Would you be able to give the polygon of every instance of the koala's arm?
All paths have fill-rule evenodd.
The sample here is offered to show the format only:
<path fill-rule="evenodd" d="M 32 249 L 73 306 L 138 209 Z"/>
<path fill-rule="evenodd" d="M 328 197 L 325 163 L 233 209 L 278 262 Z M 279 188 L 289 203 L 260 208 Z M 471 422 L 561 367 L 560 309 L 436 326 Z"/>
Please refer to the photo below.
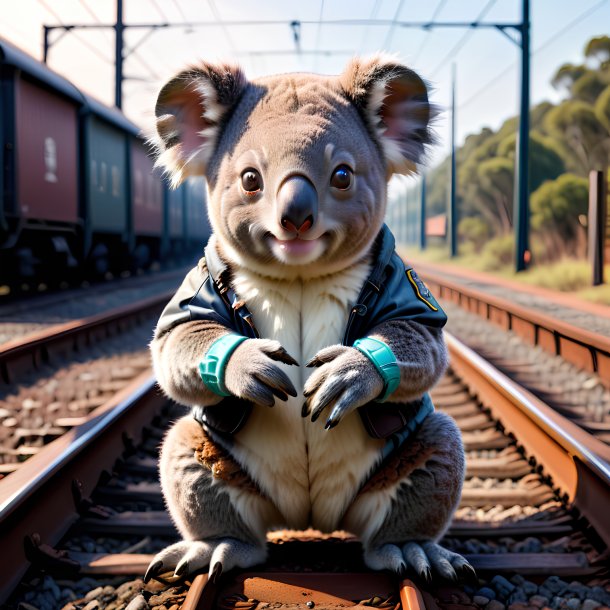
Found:
<path fill-rule="evenodd" d="M 409 320 L 391 320 L 382 323 L 372 329 L 368 336 L 384 341 L 392 350 L 398 362 L 401 377 L 399 387 L 388 397 L 388 402 L 407 402 L 417 398 L 427 391 L 438 381 L 445 371 L 448 363 L 447 349 L 443 339 L 442 328 L 427 326 L 421 323 Z"/>
<path fill-rule="evenodd" d="M 204 261 L 190 271 L 174 296 L 163 311 L 155 331 L 154 337 L 150 345 L 154 368 L 159 385 L 169 397 L 184 405 L 215 405 L 223 398 L 215 394 L 204 385 L 200 376 L 198 367 L 199 363 L 214 341 L 231 331 L 225 326 L 213 320 L 191 320 L 191 314 L 185 306 L 206 279 L 207 272 Z"/>
<path fill-rule="evenodd" d="M 202 381 L 199 371 L 199 364 L 213 343 L 222 336 L 234 332 L 221 322 L 222 318 L 211 309 L 201 308 L 190 308 L 189 304 L 205 282 L 211 281 L 203 260 L 191 271 L 161 315 L 151 346 L 153 364 L 159 385 L 168 396 L 180 403 L 189 406 L 211 406 L 219 403 L 224 398 L 210 391 Z M 230 356 L 224 372 L 225 386 L 233 396 L 267 406 L 273 406 L 276 397 L 285 401 L 288 395 L 296 396 L 296 390 L 287 375 L 276 363 L 280 362 L 290 365 L 298 364 L 277 341 L 265 339 L 248 339 L 239 345 Z"/>

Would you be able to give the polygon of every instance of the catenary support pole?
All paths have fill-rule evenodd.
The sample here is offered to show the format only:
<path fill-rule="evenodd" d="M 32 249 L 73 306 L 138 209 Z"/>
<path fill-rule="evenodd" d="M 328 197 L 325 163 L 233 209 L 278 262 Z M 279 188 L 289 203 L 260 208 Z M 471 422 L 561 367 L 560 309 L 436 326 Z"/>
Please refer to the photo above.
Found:
<path fill-rule="evenodd" d="M 455 62 L 452 66 L 452 87 L 451 134 L 451 152 L 450 175 L 449 207 L 448 210 L 448 227 L 449 253 L 451 258 L 457 257 L 457 231 L 456 227 L 457 223 L 456 188 L 456 145 L 455 141 L 456 123 L 456 67 Z"/>
<path fill-rule="evenodd" d="M 518 272 L 526 269 L 530 261 L 531 255 L 529 248 L 529 120 L 530 86 L 530 13 L 529 0 L 522 0 L 521 49 L 521 79 L 519 129 L 517 140 L 516 162 L 515 199 L 514 221 L 515 235 L 515 267 Z"/>
<path fill-rule="evenodd" d="M 606 175 L 604 171 L 591 171 L 589 175 L 589 202 L 588 225 L 588 244 L 589 258 L 592 268 L 592 284 L 596 286 L 604 283 L 604 269 L 605 237 L 607 217 L 607 186 Z"/>
<path fill-rule="evenodd" d="M 122 93 L 123 71 L 123 33 L 124 29 L 123 18 L 123 0 L 117 0 L 117 14 L 115 28 L 115 105 L 118 109 L 122 107 Z"/>

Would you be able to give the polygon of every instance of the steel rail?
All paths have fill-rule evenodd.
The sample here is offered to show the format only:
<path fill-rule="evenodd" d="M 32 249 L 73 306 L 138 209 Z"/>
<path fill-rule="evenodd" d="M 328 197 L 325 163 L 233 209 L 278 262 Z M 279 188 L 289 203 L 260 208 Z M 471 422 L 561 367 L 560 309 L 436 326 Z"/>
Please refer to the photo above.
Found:
<path fill-rule="evenodd" d="M 520 386 L 450 334 L 446 333 L 452 368 L 477 396 L 481 402 L 502 425 L 506 433 L 510 433 L 543 468 L 546 474 L 550 475 L 555 485 L 589 521 L 606 544 L 610 545 L 610 523 L 607 512 L 610 505 L 610 448 L 555 411 L 531 393 Z"/>
<path fill-rule="evenodd" d="M 424 266 L 421 275 L 437 296 L 456 303 L 468 311 L 484 318 L 506 330 L 511 330 L 530 344 L 539 346 L 551 354 L 560 356 L 580 368 L 599 375 L 605 386 L 610 387 L 610 338 L 574 325 L 534 309 L 517 304 L 505 299 L 445 278 Z"/>
<path fill-rule="evenodd" d="M 10 341 L 0 345 L 0 377 L 6 382 L 14 382 L 16 377 L 23 371 L 30 371 L 39 367 L 41 363 L 51 359 L 55 352 L 64 355 L 77 349 L 80 341 L 89 339 L 97 332 L 108 333 L 108 326 L 126 324 L 130 318 L 137 318 L 159 310 L 173 296 L 173 292 L 169 291 L 130 304 L 121 306 L 99 314 L 61 324 L 53 325 L 31 334 Z"/>
<path fill-rule="evenodd" d="M 116 459 L 125 449 L 126 439 L 141 440 L 147 425 L 167 401 L 156 389 L 154 378 L 150 370 L 143 373 L 106 403 L 94 411 L 87 422 L 71 430 L 45 447 L 21 466 L 16 472 L 0 481 L 0 535 L 3 551 L 0 555 L 0 604 L 5 600 L 27 569 L 28 563 L 23 537 L 37 533 L 43 543 L 55 545 L 78 518 L 77 506 L 73 500 L 73 487 L 76 481 L 82 486 L 84 497 L 92 492 L 103 469 L 111 470 Z"/>

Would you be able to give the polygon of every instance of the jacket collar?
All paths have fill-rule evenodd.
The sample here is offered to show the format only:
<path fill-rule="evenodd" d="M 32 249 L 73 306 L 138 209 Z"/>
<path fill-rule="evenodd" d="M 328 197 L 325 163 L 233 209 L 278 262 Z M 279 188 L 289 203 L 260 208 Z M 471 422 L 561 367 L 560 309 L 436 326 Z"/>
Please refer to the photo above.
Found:
<path fill-rule="evenodd" d="M 395 249 L 395 239 L 389 228 L 384 224 L 375 241 L 374 248 L 374 254 L 373 259 L 374 265 L 368 278 L 367 282 L 372 285 L 377 292 L 379 292 L 383 283 L 386 269 L 390 261 Z"/>
<path fill-rule="evenodd" d="M 211 276 L 215 283 L 221 291 L 225 287 L 229 288 L 231 275 L 231 271 L 227 263 L 218 254 L 216 235 L 212 234 L 204 251 L 204 254 L 207 268 Z"/>

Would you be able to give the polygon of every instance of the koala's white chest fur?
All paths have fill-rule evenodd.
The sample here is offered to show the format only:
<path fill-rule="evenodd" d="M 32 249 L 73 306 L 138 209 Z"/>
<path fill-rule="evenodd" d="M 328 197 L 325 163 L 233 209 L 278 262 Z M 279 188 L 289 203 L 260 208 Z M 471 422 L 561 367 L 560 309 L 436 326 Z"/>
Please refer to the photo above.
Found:
<path fill-rule="evenodd" d="M 233 452 L 266 494 L 276 505 L 287 527 L 304 528 L 309 525 L 325 531 L 337 529 L 344 513 L 364 478 L 378 461 L 383 442 L 368 437 L 356 412 L 345 417 L 339 426 L 331 430 L 323 430 L 328 413 L 323 414 L 315 423 L 301 417 L 303 386 L 311 371 L 303 365 L 322 348 L 341 342 L 350 312 L 370 271 L 369 263 L 361 263 L 335 275 L 308 281 L 280 281 L 262 277 L 250 271 L 239 271 L 234 277 L 234 287 L 238 296 L 246 301 L 261 337 L 277 340 L 300 363 L 299 367 L 282 365 L 300 395 L 285 402 L 277 400 L 274 408 L 256 406 L 245 428 L 236 436 Z"/>

